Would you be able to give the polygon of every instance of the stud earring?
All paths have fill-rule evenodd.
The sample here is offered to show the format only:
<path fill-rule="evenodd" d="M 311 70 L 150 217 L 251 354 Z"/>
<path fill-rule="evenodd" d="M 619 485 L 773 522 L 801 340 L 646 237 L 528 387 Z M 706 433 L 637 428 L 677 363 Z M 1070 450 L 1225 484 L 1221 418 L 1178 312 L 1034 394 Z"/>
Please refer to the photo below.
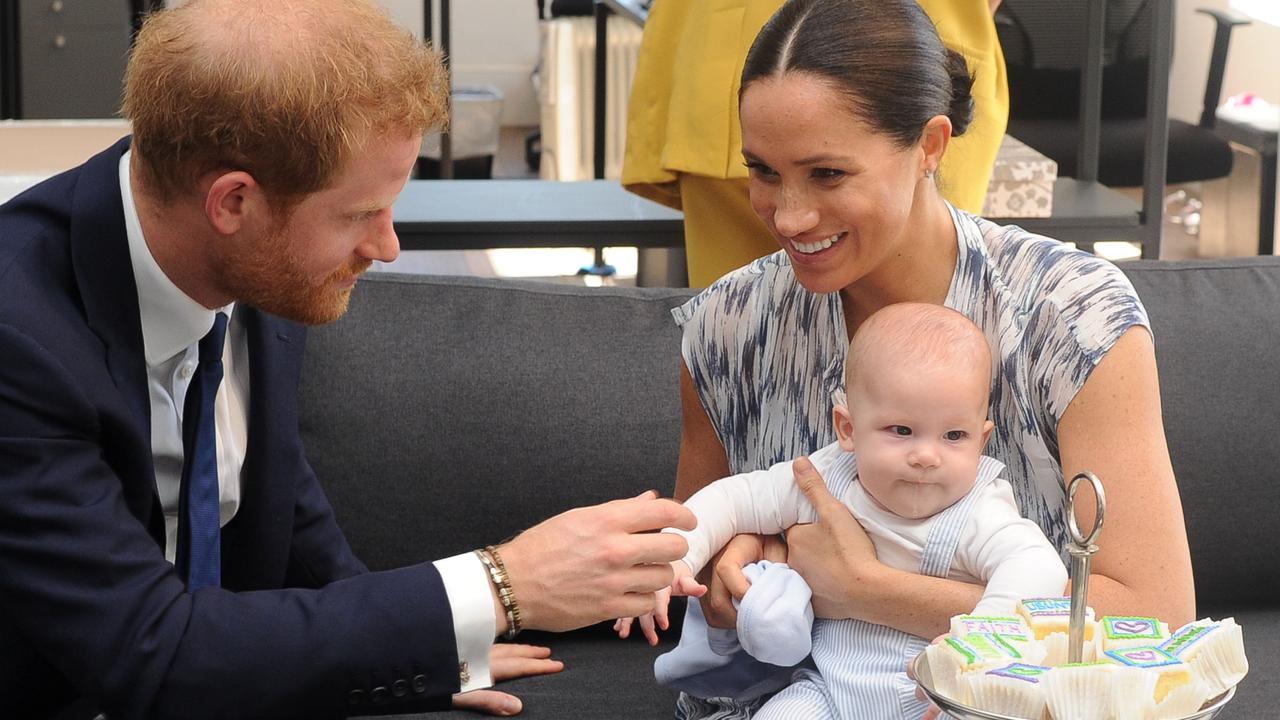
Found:
<path fill-rule="evenodd" d="M 924 177 L 929 180 L 933 180 L 936 172 L 936 169 L 930 168 L 925 170 Z"/>

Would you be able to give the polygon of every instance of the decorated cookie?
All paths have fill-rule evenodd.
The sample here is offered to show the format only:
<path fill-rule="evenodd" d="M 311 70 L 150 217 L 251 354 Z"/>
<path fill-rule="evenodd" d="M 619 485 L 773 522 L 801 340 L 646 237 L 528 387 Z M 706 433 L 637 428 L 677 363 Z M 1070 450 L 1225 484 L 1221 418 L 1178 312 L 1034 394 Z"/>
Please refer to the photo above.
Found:
<path fill-rule="evenodd" d="M 971 633 L 963 636 L 949 636 L 940 642 L 930 645 L 926 650 L 926 654 L 935 685 L 941 693 L 961 702 L 967 702 L 966 687 L 960 683 L 960 676 L 964 673 L 979 671 L 1025 660 L 1018 648 L 1019 643 L 1009 641 L 994 633 Z"/>
<path fill-rule="evenodd" d="M 1008 637 L 1030 636 L 1030 629 L 1019 616 L 994 616 L 958 615 L 951 618 L 950 635 L 959 637 L 973 633 L 993 633 Z"/>
<path fill-rule="evenodd" d="M 1017 613 L 1025 621 L 1037 638 L 1043 639 L 1052 633 L 1067 633 L 1069 629 L 1070 609 L 1070 600 L 1066 597 L 1054 597 L 1050 598 L 1031 598 L 1020 601 L 1017 607 Z M 1085 640 L 1093 639 L 1093 612 L 1091 608 L 1086 608 Z"/>
<path fill-rule="evenodd" d="M 1171 691 L 1192 681 L 1191 667 L 1177 657 L 1156 646 L 1140 646 L 1105 651 L 1104 658 L 1125 667 L 1138 668 L 1156 673 L 1156 681 L 1154 689 L 1154 699 L 1158 704 Z"/>
<path fill-rule="evenodd" d="M 1153 617 L 1129 616 L 1103 616 L 1098 623 L 1098 654 L 1100 655 L 1110 650 L 1132 647 L 1158 645 L 1169 637 L 1168 625 Z"/>

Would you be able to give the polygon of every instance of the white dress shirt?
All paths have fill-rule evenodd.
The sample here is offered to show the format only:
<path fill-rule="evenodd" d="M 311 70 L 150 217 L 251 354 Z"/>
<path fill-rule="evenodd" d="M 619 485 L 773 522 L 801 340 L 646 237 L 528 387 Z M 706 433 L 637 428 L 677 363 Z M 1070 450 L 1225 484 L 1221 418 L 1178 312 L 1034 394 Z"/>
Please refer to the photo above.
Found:
<path fill-rule="evenodd" d="M 155 260 L 144 239 L 130 181 L 130 152 L 126 152 L 119 163 L 119 176 L 129 250 L 137 290 L 151 411 L 151 437 L 157 489 L 165 518 L 167 560 L 175 561 L 179 498 L 183 459 L 182 418 L 186 393 L 198 361 L 198 342 L 212 328 L 217 311 L 229 314 L 227 338 L 223 356 L 224 376 L 215 400 L 215 420 L 221 527 L 234 517 L 241 503 L 241 473 L 247 448 L 250 387 L 248 347 L 244 326 L 231 306 L 210 310 L 188 296 L 168 278 Z M 473 552 L 434 562 L 442 578 L 453 616 L 462 692 L 492 685 L 488 656 L 497 630 L 488 574 Z"/>

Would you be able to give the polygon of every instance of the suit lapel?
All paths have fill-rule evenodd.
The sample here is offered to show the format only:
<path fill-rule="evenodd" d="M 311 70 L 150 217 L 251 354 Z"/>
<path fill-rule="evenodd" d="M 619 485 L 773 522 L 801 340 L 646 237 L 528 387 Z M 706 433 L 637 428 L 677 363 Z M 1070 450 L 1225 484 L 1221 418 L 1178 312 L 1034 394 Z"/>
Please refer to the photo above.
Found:
<path fill-rule="evenodd" d="M 69 233 L 71 260 L 89 326 L 105 345 L 108 370 L 150 448 L 150 407 L 137 294 L 124 223 L 124 215 L 119 182 L 119 161 L 129 146 L 130 138 L 124 138 L 109 149 L 93 157 L 82 166 L 73 195 Z M 153 463 L 149 455 L 145 461 L 148 482 L 125 482 L 126 499 L 132 508 L 145 509 L 151 504 L 149 531 L 164 545 L 163 519 L 155 486 Z"/>
<path fill-rule="evenodd" d="M 296 386 L 305 331 L 302 327 L 245 305 L 237 305 L 236 313 L 245 328 L 249 356 L 250 392 L 246 456 L 241 475 L 241 503 L 235 519 L 224 527 L 222 535 L 223 587 L 234 590 L 247 590 L 281 586 L 286 571 L 293 527 L 300 448 L 297 441 Z"/>

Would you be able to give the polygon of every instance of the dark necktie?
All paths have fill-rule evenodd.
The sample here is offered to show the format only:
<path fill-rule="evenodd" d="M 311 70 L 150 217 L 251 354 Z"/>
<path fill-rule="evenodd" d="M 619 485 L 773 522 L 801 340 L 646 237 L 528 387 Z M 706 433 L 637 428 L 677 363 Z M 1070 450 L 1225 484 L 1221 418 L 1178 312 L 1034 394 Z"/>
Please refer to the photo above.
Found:
<path fill-rule="evenodd" d="M 182 472 L 179 505 L 179 525 L 176 564 L 179 573 L 187 583 L 188 592 L 220 584 L 220 552 L 219 495 L 215 424 L 215 399 L 223 374 L 222 354 L 228 317 L 223 313 L 217 313 L 213 327 L 199 343 L 199 363 L 188 388 L 184 405 L 183 426 L 184 463 Z"/>

